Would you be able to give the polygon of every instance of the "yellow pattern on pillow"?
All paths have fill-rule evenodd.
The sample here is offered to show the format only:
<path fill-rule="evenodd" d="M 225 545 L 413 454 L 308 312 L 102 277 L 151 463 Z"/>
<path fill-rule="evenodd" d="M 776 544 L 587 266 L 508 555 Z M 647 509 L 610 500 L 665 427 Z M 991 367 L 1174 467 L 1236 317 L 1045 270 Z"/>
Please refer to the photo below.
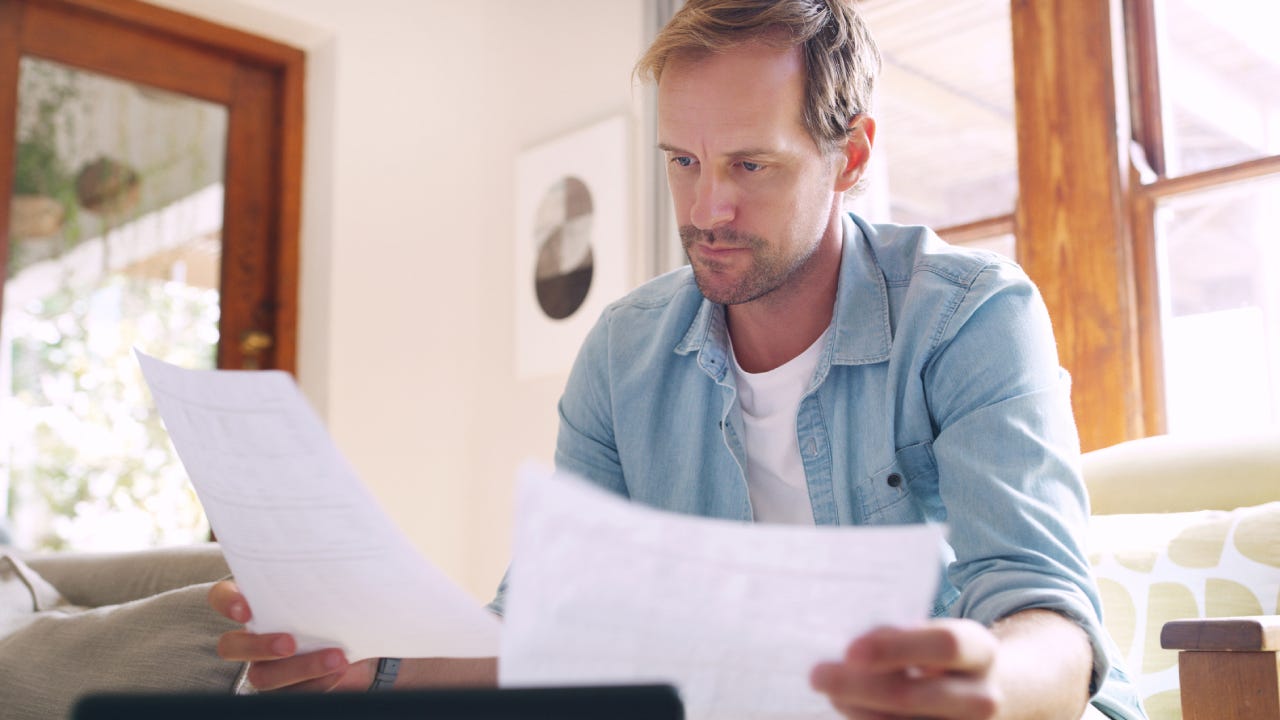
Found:
<path fill-rule="evenodd" d="M 1242 555 L 1256 562 L 1280 569 L 1280 520 L 1275 512 L 1258 512 L 1249 514 L 1242 518 L 1236 531 L 1235 543 Z"/>

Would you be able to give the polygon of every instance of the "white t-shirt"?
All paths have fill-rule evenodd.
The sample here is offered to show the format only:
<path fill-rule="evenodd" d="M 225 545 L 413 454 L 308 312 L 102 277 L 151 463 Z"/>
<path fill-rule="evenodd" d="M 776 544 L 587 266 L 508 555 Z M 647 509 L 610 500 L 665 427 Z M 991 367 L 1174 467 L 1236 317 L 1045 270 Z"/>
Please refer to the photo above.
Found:
<path fill-rule="evenodd" d="M 734 368 L 739 400 L 743 415 L 745 452 L 747 460 L 746 477 L 755 521 L 762 522 L 800 524 L 815 524 L 797 437 L 796 422 L 800 403 L 816 369 L 827 336 L 825 332 L 803 353 L 779 367 L 762 373 L 748 373 L 741 368 L 734 356 Z"/>

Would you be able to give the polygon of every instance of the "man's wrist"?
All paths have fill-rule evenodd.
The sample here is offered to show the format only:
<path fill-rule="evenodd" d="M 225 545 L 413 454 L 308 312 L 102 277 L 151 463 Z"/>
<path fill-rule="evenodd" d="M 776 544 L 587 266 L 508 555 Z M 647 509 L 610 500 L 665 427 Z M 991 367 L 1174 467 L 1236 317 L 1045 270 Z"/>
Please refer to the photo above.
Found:
<path fill-rule="evenodd" d="M 398 675 L 401 661 L 399 658 L 385 658 L 379 658 L 375 668 L 375 672 L 373 680 L 368 689 L 369 692 L 391 689 L 395 682 Z"/>

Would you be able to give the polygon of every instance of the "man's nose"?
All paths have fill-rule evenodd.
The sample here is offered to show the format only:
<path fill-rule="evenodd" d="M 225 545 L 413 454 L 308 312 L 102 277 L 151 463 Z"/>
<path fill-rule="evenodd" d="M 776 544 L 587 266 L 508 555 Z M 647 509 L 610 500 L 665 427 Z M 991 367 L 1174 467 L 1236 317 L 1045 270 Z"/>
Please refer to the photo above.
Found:
<path fill-rule="evenodd" d="M 723 178 L 717 177 L 714 172 L 701 173 L 696 183 L 694 200 L 691 210 L 690 222 L 696 227 L 703 230 L 710 230 L 730 222 L 734 219 L 735 207 L 734 189 Z"/>

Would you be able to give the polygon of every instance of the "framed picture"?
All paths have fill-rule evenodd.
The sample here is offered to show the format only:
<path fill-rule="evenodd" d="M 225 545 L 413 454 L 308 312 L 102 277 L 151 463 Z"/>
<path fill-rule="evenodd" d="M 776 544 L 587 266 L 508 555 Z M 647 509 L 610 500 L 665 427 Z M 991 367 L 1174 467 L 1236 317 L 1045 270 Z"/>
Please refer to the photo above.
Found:
<path fill-rule="evenodd" d="M 615 116 L 522 152 L 518 158 L 515 245 L 515 361 L 518 380 L 567 373 L 580 345 L 606 305 L 628 290 L 627 260 L 631 234 L 628 227 L 627 125 L 624 116 Z"/>

